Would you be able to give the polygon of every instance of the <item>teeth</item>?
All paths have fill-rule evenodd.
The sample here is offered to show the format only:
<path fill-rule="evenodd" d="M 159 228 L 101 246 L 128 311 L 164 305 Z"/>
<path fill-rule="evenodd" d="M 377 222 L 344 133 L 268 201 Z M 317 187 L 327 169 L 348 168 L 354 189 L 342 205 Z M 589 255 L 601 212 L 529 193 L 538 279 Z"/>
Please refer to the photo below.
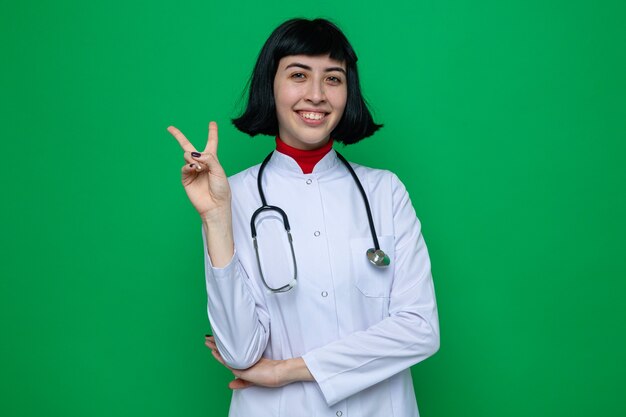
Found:
<path fill-rule="evenodd" d="M 324 116 L 324 114 L 322 113 L 300 113 L 304 118 L 316 120 L 321 120 Z"/>

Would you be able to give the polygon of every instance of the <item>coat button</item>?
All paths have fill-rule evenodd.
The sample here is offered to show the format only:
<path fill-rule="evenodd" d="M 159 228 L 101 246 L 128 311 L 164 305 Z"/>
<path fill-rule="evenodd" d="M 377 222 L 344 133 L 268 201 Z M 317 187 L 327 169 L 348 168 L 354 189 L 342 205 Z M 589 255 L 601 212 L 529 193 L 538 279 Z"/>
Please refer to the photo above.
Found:
<path fill-rule="evenodd" d="M 320 231 L 315 231 L 314 234 L 314 236 L 318 237 L 319 235 L 320 237 Z"/>
<path fill-rule="evenodd" d="M 322 291 L 321 295 L 323 296 L 321 297 L 326 297 L 328 296 L 328 292 L 326 291 Z"/>
<path fill-rule="evenodd" d="M 341 412 L 343 411 L 337 411 L 336 414 L 338 417 L 341 417 L 343 413 Z"/>
<path fill-rule="evenodd" d="M 312 181 L 311 179 L 307 179 L 306 182 L 307 185 L 309 185 L 313 182 Z"/>

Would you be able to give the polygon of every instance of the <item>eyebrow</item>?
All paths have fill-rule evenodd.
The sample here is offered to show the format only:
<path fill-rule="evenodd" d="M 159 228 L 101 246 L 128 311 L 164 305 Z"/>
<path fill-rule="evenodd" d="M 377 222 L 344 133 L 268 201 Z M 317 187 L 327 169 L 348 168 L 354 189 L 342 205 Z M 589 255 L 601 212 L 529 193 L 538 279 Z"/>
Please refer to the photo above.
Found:
<path fill-rule="evenodd" d="M 297 63 L 292 63 L 286 66 L 285 70 L 290 68 L 293 67 L 298 67 L 307 70 L 311 71 L 312 69 L 310 66 L 299 63 L 295 62 Z M 339 67 L 329 67 L 325 69 L 325 72 L 337 71 L 346 74 L 346 72 L 343 68 Z"/>

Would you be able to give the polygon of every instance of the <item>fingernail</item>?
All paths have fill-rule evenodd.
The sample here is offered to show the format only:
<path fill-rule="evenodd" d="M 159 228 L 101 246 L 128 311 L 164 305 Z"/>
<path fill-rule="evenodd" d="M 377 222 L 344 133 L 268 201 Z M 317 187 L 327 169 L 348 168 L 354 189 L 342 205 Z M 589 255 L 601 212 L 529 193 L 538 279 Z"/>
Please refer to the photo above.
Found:
<path fill-rule="evenodd" d="M 197 152 L 193 152 L 190 154 L 194 157 L 200 157 L 201 155 L 202 154 Z"/>

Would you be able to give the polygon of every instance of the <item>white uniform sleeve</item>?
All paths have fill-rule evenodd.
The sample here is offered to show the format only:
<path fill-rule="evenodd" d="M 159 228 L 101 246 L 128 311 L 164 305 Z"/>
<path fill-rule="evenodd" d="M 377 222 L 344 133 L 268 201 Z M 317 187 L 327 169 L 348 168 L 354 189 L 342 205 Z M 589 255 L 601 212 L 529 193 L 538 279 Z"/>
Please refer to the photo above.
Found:
<path fill-rule="evenodd" d="M 250 285 L 249 278 L 239 260 L 236 250 L 230 262 L 222 268 L 213 267 L 208 254 L 206 236 L 203 228 L 202 233 L 204 246 L 206 285 L 208 301 L 207 305 L 208 315 L 218 349 L 224 360 L 231 367 L 237 369 L 245 369 L 250 367 L 260 359 L 267 345 L 269 336 L 269 316 L 265 307 L 258 297 L 253 296 L 254 292 Z"/>
<path fill-rule="evenodd" d="M 329 406 L 386 379 L 434 354 L 439 348 L 439 324 L 429 256 L 421 231 L 421 225 L 417 218 L 406 189 L 397 177 L 392 175 L 392 185 L 394 212 L 394 225 L 396 241 L 395 254 L 391 264 L 394 268 L 394 279 L 390 295 L 389 316 L 366 330 L 354 333 L 320 348 L 312 350 L 302 357 L 317 382 Z"/>

